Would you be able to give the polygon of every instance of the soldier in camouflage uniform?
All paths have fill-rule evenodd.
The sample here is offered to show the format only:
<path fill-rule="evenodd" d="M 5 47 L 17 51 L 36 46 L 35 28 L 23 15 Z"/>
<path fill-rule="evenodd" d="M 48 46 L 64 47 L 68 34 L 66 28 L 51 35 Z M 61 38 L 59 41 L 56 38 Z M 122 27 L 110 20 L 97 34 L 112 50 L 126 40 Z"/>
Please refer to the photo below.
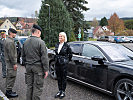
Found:
<path fill-rule="evenodd" d="M 9 37 L 5 40 L 4 49 L 5 59 L 7 67 L 7 71 L 6 82 L 6 95 L 8 98 L 12 97 L 16 97 L 19 96 L 15 93 L 17 92 L 13 92 L 12 89 L 14 85 L 16 79 L 17 69 L 17 52 L 16 47 L 14 41 L 14 39 L 13 39 L 16 35 L 17 31 L 12 28 L 10 28 L 9 31 Z"/>
<path fill-rule="evenodd" d="M 48 75 L 48 58 L 47 53 L 46 46 L 43 40 L 42 41 L 40 37 L 41 33 L 41 29 L 42 30 L 40 27 L 40 26 L 34 24 L 32 30 L 32 36 L 26 40 L 23 46 L 22 51 L 22 57 L 26 67 L 25 81 L 27 85 L 27 87 L 26 100 L 40 100 L 40 97 L 42 93 L 43 88 L 44 78 L 46 78 Z"/>
<path fill-rule="evenodd" d="M 2 65 L 2 77 L 5 78 L 6 78 L 6 66 L 4 54 L 4 42 L 6 39 L 6 31 L 5 30 L 1 30 L 0 33 L 1 33 L 0 46 L 0 52 Z"/>

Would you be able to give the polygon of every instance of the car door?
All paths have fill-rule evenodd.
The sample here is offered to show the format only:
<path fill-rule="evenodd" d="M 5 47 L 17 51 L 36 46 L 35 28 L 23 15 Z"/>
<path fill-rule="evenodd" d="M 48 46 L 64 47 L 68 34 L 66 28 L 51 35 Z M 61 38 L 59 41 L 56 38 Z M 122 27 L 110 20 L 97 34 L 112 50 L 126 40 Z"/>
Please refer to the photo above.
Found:
<path fill-rule="evenodd" d="M 67 66 L 68 70 L 68 76 L 71 77 L 76 78 L 77 76 L 76 77 L 77 73 L 76 75 L 77 71 L 76 73 L 77 69 L 77 65 L 79 65 L 77 63 L 79 62 L 77 62 L 79 58 L 78 56 L 80 56 L 82 51 L 81 48 L 82 50 L 82 44 L 75 43 L 77 44 L 73 43 L 75 44 L 70 44 L 70 47 L 72 50 L 73 55 L 71 60 L 68 64 Z"/>
<path fill-rule="evenodd" d="M 84 81 L 88 83 L 102 88 L 106 88 L 107 74 L 107 68 L 109 67 L 103 64 L 102 65 L 97 62 L 99 61 L 95 61 L 91 59 L 91 57 L 96 56 L 104 57 L 103 53 L 95 46 L 90 44 L 84 44 L 82 54 L 83 55 L 79 58 L 83 58 L 79 60 L 80 63 L 78 64 L 76 70 L 77 68 L 77 73 L 76 73 L 77 75 L 75 76 L 78 76 L 78 79 Z"/>

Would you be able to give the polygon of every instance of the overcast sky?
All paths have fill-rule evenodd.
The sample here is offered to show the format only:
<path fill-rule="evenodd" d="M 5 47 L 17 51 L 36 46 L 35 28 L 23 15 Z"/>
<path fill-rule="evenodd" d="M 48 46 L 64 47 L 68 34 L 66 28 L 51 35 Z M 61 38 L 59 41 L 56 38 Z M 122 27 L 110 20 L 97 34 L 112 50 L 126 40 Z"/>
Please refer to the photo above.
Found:
<path fill-rule="evenodd" d="M 133 0 L 86 0 L 88 1 L 88 5 L 86 5 L 86 6 L 91 9 L 86 12 L 83 12 L 85 16 L 85 20 L 92 20 L 95 16 L 98 19 L 100 19 L 104 17 L 105 16 L 106 18 L 110 18 L 110 17 L 115 11 L 120 18 L 123 17 L 133 17 Z M 0 0 L 0 17 L 31 17 L 31 16 L 36 10 L 39 11 L 41 4 L 41 0 Z"/>

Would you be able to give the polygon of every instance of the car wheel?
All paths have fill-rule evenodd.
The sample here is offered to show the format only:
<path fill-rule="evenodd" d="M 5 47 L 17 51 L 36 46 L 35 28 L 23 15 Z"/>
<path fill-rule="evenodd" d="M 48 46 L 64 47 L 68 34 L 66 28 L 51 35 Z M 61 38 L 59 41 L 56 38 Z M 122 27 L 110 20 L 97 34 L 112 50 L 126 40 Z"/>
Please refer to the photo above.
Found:
<path fill-rule="evenodd" d="M 115 90 L 114 88 L 115 91 L 114 91 L 116 99 L 117 100 L 133 100 L 133 81 L 129 79 L 123 79 L 119 81 L 118 81 L 115 86 Z"/>
<path fill-rule="evenodd" d="M 55 68 L 55 62 L 53 60 L 49 65 L 49 70 L 50 76 L 54 79 L 56 79 L 57 78 Z"/>

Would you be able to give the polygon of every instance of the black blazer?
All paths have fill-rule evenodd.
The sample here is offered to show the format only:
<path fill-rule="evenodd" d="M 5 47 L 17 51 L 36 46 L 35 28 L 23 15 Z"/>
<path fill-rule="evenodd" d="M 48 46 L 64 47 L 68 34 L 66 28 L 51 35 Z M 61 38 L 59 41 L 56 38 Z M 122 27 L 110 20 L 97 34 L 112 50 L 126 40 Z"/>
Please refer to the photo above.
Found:
<path fill-rule="evenodd" d="M 69 59 L 69 62 L 71 60 L 72 56 L 72 52 L 70 47 L 65 41 L 59 53 L 58 55 L 58 50 L 59 44 L 58 42 L 55 46 L 55 50 L 56 56 L 55 55 L 56 59 L 59 59 L 56 57 L 62 57 L 62 55 L 65 59 Z"/>

